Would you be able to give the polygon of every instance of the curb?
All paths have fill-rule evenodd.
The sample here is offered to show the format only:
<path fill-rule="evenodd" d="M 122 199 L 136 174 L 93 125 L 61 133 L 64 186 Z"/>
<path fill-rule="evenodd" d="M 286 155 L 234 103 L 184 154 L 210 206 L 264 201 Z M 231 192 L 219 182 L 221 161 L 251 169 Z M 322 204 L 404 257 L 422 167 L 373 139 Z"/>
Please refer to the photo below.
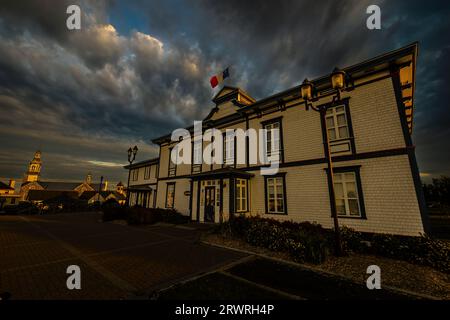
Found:
<path fill-rule="evenodd" d="M 357 282 L 353 278 L 339 274 L 327 271 L 322 270 L 318 268 L 313 267 L 291 261 L 286 260 L 269 256 L 265 254 L 258 253 L 242 249 L 239 249 L 218 244 L 207 241 L 200 241 L 204 244 L 221 248 L 235 251 L 252 255 L 261 257 L 270 260 L 282 263 L 291 265 L 299 268 L 317 273 L 326 276 L 333 277 L 348 281 L 361 286 L 361 283 Z M 383 289 L 386 289 L 396 293 L 409 296 L 414 297 L 418 299 L 433 300 L 441 300 L 443 299 L 433 296 L 419 293 L 408 290 L 386 285 L 383 285 Z"/>

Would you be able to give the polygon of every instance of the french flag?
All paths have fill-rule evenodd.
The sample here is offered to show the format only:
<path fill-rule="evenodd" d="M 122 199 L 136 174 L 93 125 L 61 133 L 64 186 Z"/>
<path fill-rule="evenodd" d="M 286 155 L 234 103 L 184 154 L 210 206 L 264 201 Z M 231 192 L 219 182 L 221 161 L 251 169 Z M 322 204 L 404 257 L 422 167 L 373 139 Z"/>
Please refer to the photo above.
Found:
<path fill-rule="evenodd" d="M 214 88 L 219 84 L 226 78 L 229 77 L 229 67 L 227 67 L 222 73 L 215 75 L 210 78 L 210 83 L 212 88 Z"/>

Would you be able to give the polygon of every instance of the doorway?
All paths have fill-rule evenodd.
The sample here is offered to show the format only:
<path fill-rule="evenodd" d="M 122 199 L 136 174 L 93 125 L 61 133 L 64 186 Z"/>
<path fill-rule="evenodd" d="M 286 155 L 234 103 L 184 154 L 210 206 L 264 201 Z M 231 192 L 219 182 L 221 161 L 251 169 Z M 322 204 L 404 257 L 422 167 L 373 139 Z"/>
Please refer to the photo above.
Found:
<path fill-rule="evenodd" d="M 214 222 L 215 220 L 215 191 L 215 187 L 213 186 L 209 186 L 205 188 L 205 201 L 204 214 L 205 222 Z"/>

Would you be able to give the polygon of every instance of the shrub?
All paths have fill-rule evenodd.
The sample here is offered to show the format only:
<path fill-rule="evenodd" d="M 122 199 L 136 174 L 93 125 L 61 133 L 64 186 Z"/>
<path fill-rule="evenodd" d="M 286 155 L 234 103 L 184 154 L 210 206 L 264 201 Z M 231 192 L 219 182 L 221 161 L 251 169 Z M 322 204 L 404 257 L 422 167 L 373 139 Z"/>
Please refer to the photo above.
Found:
<path fill-rule="evenodd" d="M 275 251 L 288 252 L 294 260 L 316 263 L 320 263 L 324 261 L 330 252 L 330 247 L 328 237 L 328 231 L 324 230 L 320 225 L 308 223 L 295 223 L 291 221 L 286 221 L 282 222 L 272 219 L 266 219 L 258 217 L 231 216 L 228 222 L 221 225 L 216 231 L 225 234 L 230 234 L 243 240 L 252 245 L 266 248 Z"/>
<path fill-rule="evenodd" d="M 353 229 L 346 227 L 341 227 L 340 230 L 342 247 L 343 251 L 347 253 L 352 252 L 356 252 L 360 253 L 365 252 L 368 250 L 367 240 L 366 242 L 365 240 L 362 233 L 353 230 Z"/>
<path fill-rule="evenodd" d="M 127 209 L 128 208 L 124 207 L 107 206 L 102 209 L 103 213 L 102 217 L 102 221 L 106 222 L 108 221 L 119 220 L 123 220 L 127 219 Z"/>
<path fill-rule="evenodd" d="M 334 246 L 334 232 L 323 228 L 319 225 L 306 222 L 300 223 L 289 221 L 282 222 L 272 219 L 266 219 L 258 217 L 231 216 L 228 222 L 221 224 L 215 231 L 240 238 L 252 245 L 266 248 L 275 251 L 287 252 L 295 261 L 302 262 L 322 263 L 327 259 Z M 340 230 L 344 252 L 353 252 L 365 254 L 370 254 L 407 261 L 413 263 L 432 267 L 443 272 L 450 273 L 450 244 L 424 236 L 417 237 L 357 232 L 349 228 L 343 226 Z"/>
<path fill-rule="evenodd" d="M 128 223 L 137 225 L 142 224 L 153 224 L 159 222 L 163 222 L 175 224 L 180 224 L 189 222 L 189 217 L 181 215 L 180 213 L 175 210 L 171 209 L 151 208 L 133 207 L 128 210 Z"/>
<path fill-rule="evenodd" d="M 450 273 L 450 244 L 441 240 L 433 239 L 427 236 L 420 236 L 416 237 L 385 234 L 361 233 L 348 228 L 342 228 L 341 233 L 343 246 L 346 250 L 366 254 L 371 254 L 405 261 L 416 264 L 432 267 L 443 272 Z"/>
<path fill-rule="evenodd" d="M 128 224 L 133 225 L 152 224 L 157 222 L 161 220 L 157 213 L 152 211 L 153 210 L 145 208 L 139 207 L 128 208 L 127 220 Z"/>

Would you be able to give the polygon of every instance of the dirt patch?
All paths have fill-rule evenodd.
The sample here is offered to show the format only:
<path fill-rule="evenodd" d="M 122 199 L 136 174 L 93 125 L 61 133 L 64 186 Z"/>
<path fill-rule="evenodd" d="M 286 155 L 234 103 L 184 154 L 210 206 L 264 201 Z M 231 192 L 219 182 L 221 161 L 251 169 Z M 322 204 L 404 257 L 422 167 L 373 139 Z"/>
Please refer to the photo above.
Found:
<path fill-rule="evenodd" d="M 352 254 L 345 257 L 331 257 L 325 262 L 319 265 L 305 264 L 305 266 L 312 266 L 321 270 L 334 273 L 351 278 L 360 283 L 365 283 L 368 276 L 366 270 L 369 265 L 378 265 L 381 270 L 381 277 L 382 285 L 390 286 L 426 295 L 429 295 L 443 299 L 450 300 L 450 275 L 435 270 L 429 267 L 415 265 L 407 262 L 376 256 L 368 255 Z M 266 255 L 270 257 L 291 261 L 293 261 L 288 254 L 280 252 L 274 252 L 267 249 L 252 246 L 245 242 L 237 239 L 224 237 L 222 235 L 210 234 L 204 236 L 203 240 L 216 244 Z"/>

